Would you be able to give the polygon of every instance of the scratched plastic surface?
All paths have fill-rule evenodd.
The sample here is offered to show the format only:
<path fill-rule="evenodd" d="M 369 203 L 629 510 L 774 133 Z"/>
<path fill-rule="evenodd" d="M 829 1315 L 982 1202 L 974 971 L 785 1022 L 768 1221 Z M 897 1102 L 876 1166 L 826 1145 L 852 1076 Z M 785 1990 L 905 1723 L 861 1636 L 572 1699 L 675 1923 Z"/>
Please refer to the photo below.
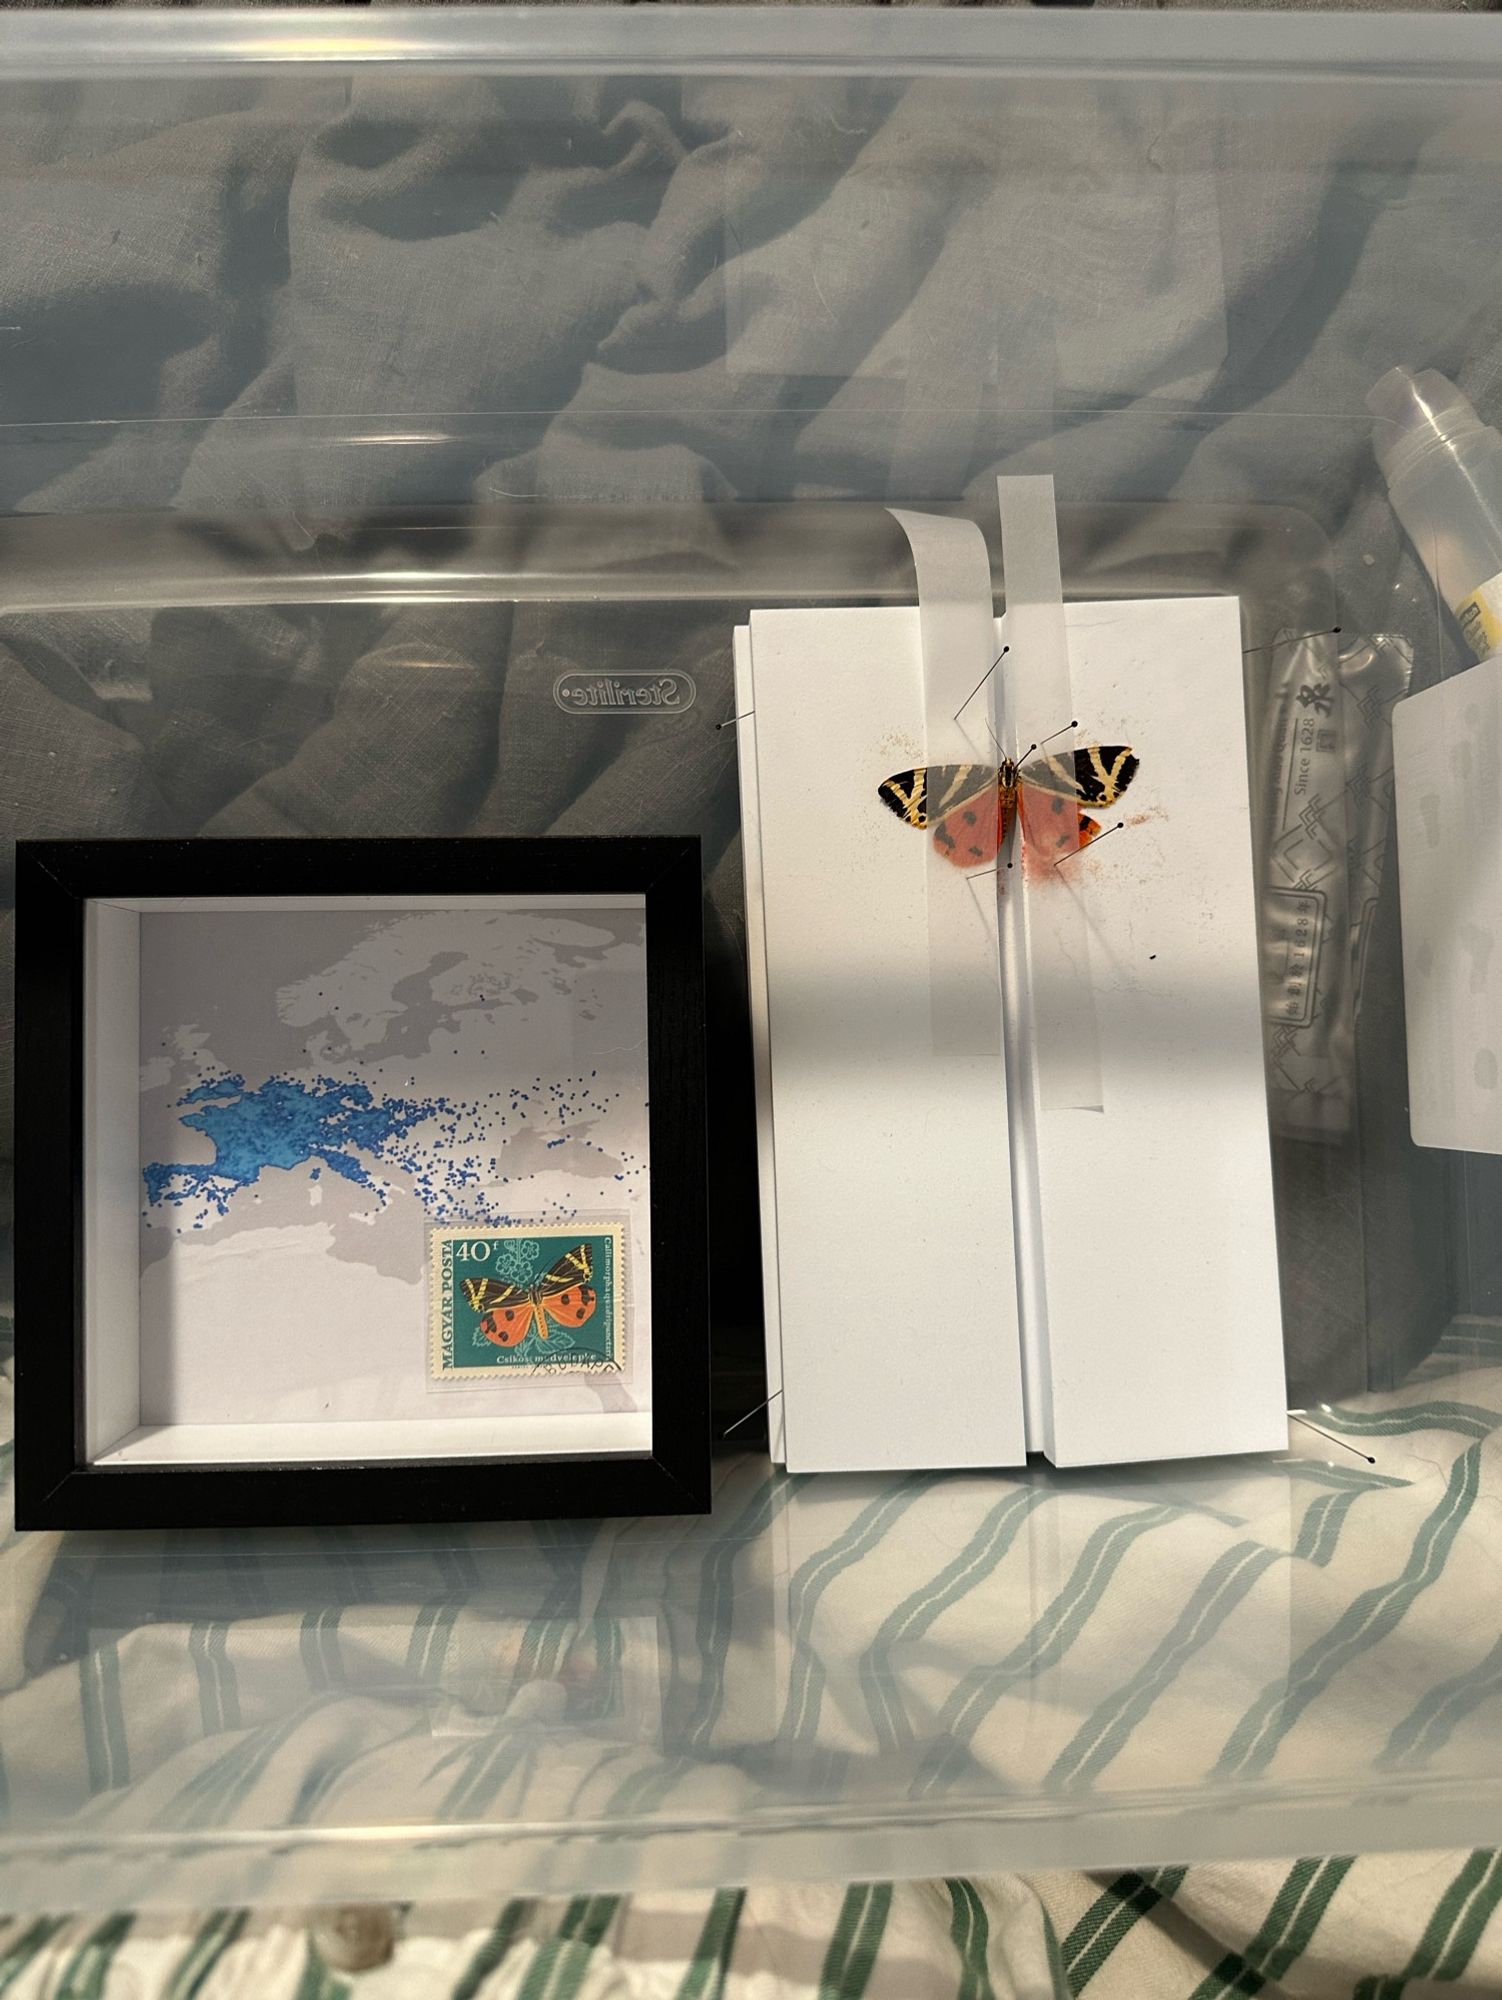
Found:
<path fill-rule="evenodd" d="M 705 840 L 716 1035 L 714 1237 L 718 1425 L 761 1399 L 728 650 L 731 627 L 759 603 L 912 601 L 891 501 L 985 512 L 1000 469 L 1054 474 L 1068 595 L 1237 594 L 1266 869 L 1286 716 L 1317 736 L 1357 647 L 1396 640 L 1418 687 L 1466 658 L 1384 502 L 1364 392 L 1393 363 L 1443 366 L 1486 401 L 1501 141 L 1502 63 L 1481 21 L 988 13 L 760 14 L 478 10 L 392 16 L 13 13 L 0 18 L 0 166 L 10 227 L 0 296 L 0 806 L 7 835 L 696 831 Z M 1280 1112 L 1277 1061 L 1322 990 L 1307 947 L 1317 890 L 1294 880 L 1267 941 L 1271 1108 L 1292 1400 L 1305 1412 L 1283 1459 L 1068 1475 L 792 1480 L 770 1472 L 755 1422 L 737 1432 L 709 1520 L 290 1533 L 13 1536 L 0 1550 L 0 1895 L 9 1909 L 494 1893 L 736 1880 L 757 1873 L 871 1876 L 1489 1841 L 1502 1803 L 1494 1647 L 1502 1260 L 1496 1163 L 1415 1149 L 1408 1140 L 1393 853 L 1364 856 L 1371 905 L 1326 926 L 1353 954 L 1314 1065 L 1324 1124 Z M 1349 809 L 1380 793 L 1384 721 L 1369 708 Z M 942 1339 L 928 1314 L 882 1338 Z"/>

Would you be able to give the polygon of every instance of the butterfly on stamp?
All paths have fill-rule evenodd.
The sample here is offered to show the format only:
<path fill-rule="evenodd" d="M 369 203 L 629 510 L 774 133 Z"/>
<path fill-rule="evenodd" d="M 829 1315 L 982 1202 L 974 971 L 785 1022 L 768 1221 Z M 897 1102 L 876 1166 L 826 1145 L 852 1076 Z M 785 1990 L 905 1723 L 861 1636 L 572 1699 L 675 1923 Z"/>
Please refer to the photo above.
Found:
<path fill-rule="evenodd" d="M 479 1333 L 498 1348 L 517 1347 L 534 1331 L 543 1342 L 550 1339 L 553 1325 L 565 1330 L 587 1323 L 596 1310 L 598 1294 L 590 1282 L 593 1272 L 589 1245 L 579 1242 L 533 1283 L 516 1283 L 494 1278 L 464 1278 L 460 1284 L 471 1309 L 480 1316 Z"/>
<path fill-rule="evenodd" d="M 1091 745 L 1076 749 L 1071 758 L 1042 753 L 1020 765 L 1006 758 L 998 765 L 979 763 L 926 766 L 892 775 L 877 787 L 882 803 L 909 826 L 932 831 L 933 846 L 948 861 L 962 870 L 995 862 L 1016 819 L 1020 820 L 1026 842 L 1043 857 L 1084 846 L 1106 831 L 1081 808 L 1113 805 L 1131 784 L 1140 764 L 1130 747 Z M 1073 811 L 1073 823 L 1063 817 Z"/>

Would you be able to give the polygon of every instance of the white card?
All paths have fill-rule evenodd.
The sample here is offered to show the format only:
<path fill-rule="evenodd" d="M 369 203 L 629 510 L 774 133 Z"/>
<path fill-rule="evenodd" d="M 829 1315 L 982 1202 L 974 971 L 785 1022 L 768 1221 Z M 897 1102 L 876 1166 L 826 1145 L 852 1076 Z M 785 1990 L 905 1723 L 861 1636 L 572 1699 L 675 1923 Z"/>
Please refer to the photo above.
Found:
<path fill-rule="evenodd" d="M 1086 913 L 1100 1057 L 1101 1110 L 1038 1109 L 1036 1171 L 1041 1222 L 1048 1457 L 1063 1466 L 1286 1448 L 1287 1420 L 1262 1026 L 1238 603 L 1232 597 L 1070 605 L 1066 610 L 1079 741 L 1131 745 L 1140 765 L 1119 804 L 1093 812 L 1106 836 L 1006 902 L 1008 925 L 1022 927 L 1043 893 L 1078 896 Z"/>
<path fill-rule="evenodd" d="M 934 1053 L 929 1004 L 929 893 L 941 895 L 956 927 L 996 955 L 994 899 L 934 862 L 927 841 L 898 824 L 876 798 L 879 779 L 923 759 L 923 692 L 916 610 L 839 609 L 753 613 L 749 659 L 755 723 L 775 1191 L 762 1213 L 775 1209 L 786 1463 L 791 1471 L 919 1469 L 1019 1464 L 1024 1452 L 1005 1073 L 999 1045 L 992 1055 Z"/>
<path fill-rule="evenodd" d="M 1502 742 L 1502 656 L 1496 656 L 1398 703 L 1393 714 L 1395 783 L 1411 1134 L 1417 1145 L 1502 1154 L 1502 797 L 1495 778 Z"/>

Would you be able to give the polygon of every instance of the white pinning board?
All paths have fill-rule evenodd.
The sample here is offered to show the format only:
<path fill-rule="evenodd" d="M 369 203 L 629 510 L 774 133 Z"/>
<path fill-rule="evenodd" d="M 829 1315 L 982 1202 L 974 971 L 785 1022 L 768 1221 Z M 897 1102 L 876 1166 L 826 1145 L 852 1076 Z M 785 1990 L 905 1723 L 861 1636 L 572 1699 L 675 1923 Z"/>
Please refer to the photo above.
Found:
<path fill-rule="evenodd" d="M 757 811 L 746 841 L 756 847 L 762 891 L 760 969 L 753 964 L 754 1029 L 769 1082 L 771 1175 L 763 1171 L 763 1222 L 776 1246 L 782 1421 L 789 1470 L 886 1470 L 1018 1465 L 1025 1453 L 1009 1185 L 1006 1078 L 999 1044 L 989 1057 L 935 1052 L 928 998 L 930 879 L 963 922 L 995 928 L 994 900 L 978 896 L 954 870 L 935 877 L 926 848 L 877 805 L 877 779 L 915 760 L 924 736 L 917 611 L 820 610 L 753 614 L 747 658 L 754 708 Z M 959 1219 L 972 1201 L 980 1209 L 972 1232 Z"/>
<path fill-rule="evenodd" d="M 1106 835 L 1042 881 L 1008 848 L 998 877 L 954 868 L 877 798 L 880 780 L 924 761 L 922 656 L 916 611 L 884 608 L 759 611 L 737 638 L 737 690 L 759 1100 L 770 1376 L 789 1468 L 797 1471 L 1009 1466 L 1034 1448 L 1065 1466 L 1282 1449 L 1288 1435 L 1261 1022 L 1238 604 L 1231 598 L 1069 605 L 1067 615 L 1080 742 L 1129 743 L 1140 761 L 1129 792 L 1093 815 Z M 1101 1109 L 1058 1108 L 1039 1090 L 1026 1011 L 1029 897 L 1076 895 L 1086 915 L 1101 1065 Z M 990 925 L 1015 1059 L 937 1049 L 928 1004 L 933 896 L 941 923 Z"/>

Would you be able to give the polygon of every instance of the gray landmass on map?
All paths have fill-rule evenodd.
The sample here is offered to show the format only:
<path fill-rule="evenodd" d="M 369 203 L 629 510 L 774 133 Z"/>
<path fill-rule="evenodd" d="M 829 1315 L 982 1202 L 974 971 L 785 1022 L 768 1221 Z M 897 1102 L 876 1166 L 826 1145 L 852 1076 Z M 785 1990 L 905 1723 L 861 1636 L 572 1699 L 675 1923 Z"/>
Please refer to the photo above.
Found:
<path fill-rule="evenodd" d="M 480 1107 L 473 1131 L 461 1129 L 459 1150 L 478 1187 L 506 1178 L 504 1198 L 525 1215 L 535 1179 L 540 1213 L 549 1176 L 573 1177 L 581 1204 L 620 1203 L 624 1155 L 646 1158 L 645 960 L 643 922 L 638 910 L 592 909 L 562 912 L 277 912 L 147 915 L 142 922 L 141 1159 L 206 1165 L 214 1156 L 208 1139 L 180 1123 L 181 1096 L 207 1075 L 239 1074 L 251 1088 L 271 1075 L 360 1081 L 381 1097 L 449 1101 Z M 335 1256 L 411 1282 L 425 1271 L 428 1213 L 418 1175 L 391 1161 L 356 1155 L 380 1189 L 364 1188 L 329 1168 L 269 1169 L 193 1230 L 189 1211 L 164 1202 L 142 1214 L 142 1267 L 186 1242 L 281 1226 L 324 1225 Z M 447 1146 L 442 1118 L 414 1135 Z M 569 1087 L 561 1101 L 547 1094 L 562 1081 Z M 568 1116 L 548 1124 L 558 1101 Z"/>

